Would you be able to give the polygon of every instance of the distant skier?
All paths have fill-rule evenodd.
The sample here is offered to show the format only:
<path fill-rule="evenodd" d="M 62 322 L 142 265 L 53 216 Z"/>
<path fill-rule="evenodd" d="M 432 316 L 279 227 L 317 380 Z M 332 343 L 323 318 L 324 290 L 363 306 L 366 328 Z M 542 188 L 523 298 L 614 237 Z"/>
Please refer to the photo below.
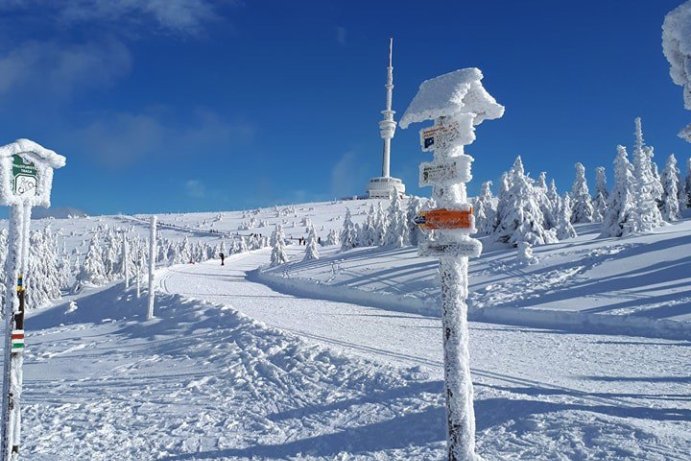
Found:
<path fill-rule="evenodd" d="M 224 260 L 225 256 L 224 253 L 221 252 L 220 255 L 221 263 L 222 267 L 224 264 Z"/>

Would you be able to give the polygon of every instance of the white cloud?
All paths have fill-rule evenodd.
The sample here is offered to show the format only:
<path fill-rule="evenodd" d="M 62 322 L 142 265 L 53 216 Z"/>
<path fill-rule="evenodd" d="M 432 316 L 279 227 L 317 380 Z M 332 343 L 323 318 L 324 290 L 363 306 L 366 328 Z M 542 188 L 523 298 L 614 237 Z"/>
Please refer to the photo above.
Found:
<path fill-rule="evenodd" d="M 253 140 L 254 130 L 250 123 L 242 122 L 235 123 L 224 120 L 214 113 L 206 110 L 197 110 L 189 120 L 185 120 L 183 125 L 165 122 L 166 110 L 159 108 L 155 111 L 149 111 L 142 113 L 102 113 L 86 126 L 68 135 L 70 144 L 76 145 L 99 163 L 111 168 L 123 168 L 144 160 L 151 161 L 165 157 L 170 161 L 177 161 L 186 155 L 224 155 L 235 145 L 245 144 Z"/>
<path fill-rule="evenodd" d="M 121 42 L 113 39 L 82 44 L 62 45 L 52 42 L 40 42 L 34 41 L 23 43 L 0 57 L 0 95 L 17 89 L 27 88 L 34 92 L 61 97 L 71 96 L 77 90 L 81 91 L 86 88 L 108 86 L 129 73 L 132 66 L 132 59 L 129 51 Z"/>
<path fill-rule="evenodd" d="M 186 181 L 184 186 L 187 195 L 193 198 L 204 198 L 206 195 L 206 188 L 203 182 L 197 179 L 191 179 Z"/>
<path fill-rule="evenodd" d="M 158 29 L 181 34 L 196 34 L 202 30 L 205 23 L 220 19 L 219 8 L 225 5 L 238 5 L 238 0 L 0 0 L 0 10 L 13 11 L 36 9 L 51 13 L 51 20 L 57 20 L 62 24 L 75 24 L 95 22 L 109 22 L 117 25 L 120 29 L 125 26 L 150 29 L 149 24 L 155 24 Z"/>
<path fill-rule="evenodd" d="M 350 196 L 364 193 L 366 187 L 365 180 L 367 173 L 363 164 L 358 158 L 355 152 L 351 150 L 342 155 L 338 162 L 332 167 L 331 174 L 331 193 L 336 197 Z"/>

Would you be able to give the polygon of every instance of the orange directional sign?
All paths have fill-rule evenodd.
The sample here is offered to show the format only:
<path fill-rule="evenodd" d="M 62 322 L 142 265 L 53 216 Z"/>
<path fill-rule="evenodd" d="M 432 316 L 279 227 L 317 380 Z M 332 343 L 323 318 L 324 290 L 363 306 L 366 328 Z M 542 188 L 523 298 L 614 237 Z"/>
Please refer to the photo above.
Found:
<path fill-rule="evenodd" d="M 420 228 L 425 230 L 446 229 L 471 229 L 473 226 L 473 211 L 471 207 L 467 210 L 460 210 L 438 209 L 426 211 L 415 217 L 414 221 Z"/>

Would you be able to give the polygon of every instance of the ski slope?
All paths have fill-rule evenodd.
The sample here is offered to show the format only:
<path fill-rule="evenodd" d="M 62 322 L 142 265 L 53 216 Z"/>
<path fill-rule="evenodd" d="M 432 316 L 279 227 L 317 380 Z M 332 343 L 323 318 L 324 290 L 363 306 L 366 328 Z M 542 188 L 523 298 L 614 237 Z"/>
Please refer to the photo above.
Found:
<path fill-rule="evenodd" d="M 473 369 L 476 385 L 480 452 L 490 459 L 684 459 L 691 445 L 686 431 L 691 430 L 691 408 L 688 391 L 691 351 L 688 343 L 612 336 L 597 336 L 473 323 L 471 328 Z M 161 275 L 161 287 L 168 292 L 232 305 L 241 312 L 272 326 L 342 353 L 376 360 L 394 367 L 414 367 L 440 386 L 442 377 L 440 325 L 438 318 L 388 311 L 354 304 L 302 298 L 280 293 L 246 279 L 246 274 L 269 259 L 267 251 L 234 257 L 226 267 L 213 262 L 198 265 L 176 266 Z"/>
<path fill-rule="evenodd" d="M 27 345 L 25 365 L 23 454 L 30 460 L 335 460 L 443 459 L 445 438 L 442 386 L 440 322 L 435 304 L 438 294 L 435 261 L 417 256 L 415 249 L 360 248 L 347 252 L 323 246 L 321 260 L 302 263 L 303 246 L 289 245 L 291 263 L 266 271 L 255 270 L 269 261 L 269 250 L 232 255 L 222 267 L 218 261 L 159 268 L 156 320 L 145 322 L 146 301 L 119 283 L 65 298 L 54 307 L 32 312 L 27 321 Z M 627 239 L 597 239 L 595 229 L 582 228 L 579 238 L 535 249 L 540 263 L 528 266 L 517 263 L 514 249 L 490 248 L 470 268 L 474 304 L 510 311 L 509 324 L 471 322 L 472 369 L 475 385 L 479 451 L 486 460 L 687 460 L 691 449 L 691 343 L 688 338 L 670 339 L 658 325 L 671 321 L 688 331 L 689 220 L 651 234 Z M 322 237 L 331 229 L 339 229 L 347 206 L 360 221 L 370 201 L 314 204 L 239 212 L 163 215 L 161 234 L 171 239 L 188 237 L 217 244 L 237 233 L 267 233 L 275 223 L 283 224 L 290 239 L 305 235 L 304 219 L 309 218 Z M 148 217 L 111 216 L 34 222 L 35 228 L 50 224 L 60 232 L 64 248 L 82 254 L 95 226 L 113 226 L 145 237 Z M 590 322 L 579 324 L 557 321 L 566 312 L 615 320 L 641 318 L 650 323 L 647 332 L 623 331 Z"/>

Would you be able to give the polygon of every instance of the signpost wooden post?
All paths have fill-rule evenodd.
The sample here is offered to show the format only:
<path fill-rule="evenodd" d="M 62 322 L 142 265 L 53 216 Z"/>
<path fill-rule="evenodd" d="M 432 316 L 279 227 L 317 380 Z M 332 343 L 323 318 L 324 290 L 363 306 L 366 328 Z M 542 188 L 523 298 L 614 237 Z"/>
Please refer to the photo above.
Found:
<path fill-rule="evenodd" d="M 20 403 L 23 382 L 24 322 L 26 286 L 25 276 L 28 268 L 29 232 L 32 206 L 49 207 L 53 173 L 53 169 L 63 167 L 65 163 L 65 158 L 27 139 L 21 139 L 0 148 L 0 204 L 12 207 L 10 213 L 6 270 L 6 296 L 4 310 L 5 331 L 4 350 L 1 429 L 1 441 L 0 461 L 17 461 L 19 456 L 21 420 Z"/>
<path fill-rule="evenodd" d="M 427 241 L 419 245 L 420 255 L 438 257 L 440 262 L 445 388 L 447 412 L 447 453 L 449 461 L 477 461 L 481 459 L 475 452 L 475 421 L 473 403 L 473 391 L 470 370 L 469 333 L 466 301 L 468 293 L 468 260 L 481 254 L 482 244 L 469 236 L 475 232 L 472 208 L 467 202 L 466 183 L 470 181 L 472 157 L 464 153 L 464 146 L 474 141 L 474 127 L 485 119 L 502 117 L 503 109 L 481 86 L 482 74 L 477 68 L 459 70 L 424 82 L 401 120 L 401 127 L 405 129 L 410 123 L 434 120 L 434 126 L 420 130 L 421 149 L 425 152 L 433 151 L 433 162 L 422 162 L 420 169 L 420 186 L 433 186 L 433 198 L 440 208 L 420 213 L 414 220 L 423 229 L 434 233 Z"/>

